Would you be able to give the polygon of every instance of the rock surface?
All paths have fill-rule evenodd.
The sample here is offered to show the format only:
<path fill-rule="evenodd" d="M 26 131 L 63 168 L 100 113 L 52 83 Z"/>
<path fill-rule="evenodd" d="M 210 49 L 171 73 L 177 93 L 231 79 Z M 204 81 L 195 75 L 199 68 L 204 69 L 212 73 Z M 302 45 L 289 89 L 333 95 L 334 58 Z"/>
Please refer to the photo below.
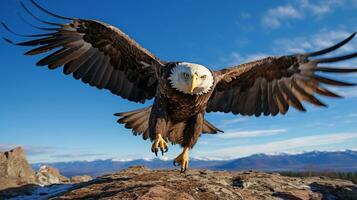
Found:
<path fill-rule="evenodd" d="M 35 181 L 35 174 L 28 162 L 27 162 L 24 151 L 21 147 L 17 147 L 17 148 L 10 150 L 11 151 L 0 152 L 0 189 L 21 185 L 27 184 L 36 182 Z"/>
<path fill-rule="evenodd" d="M 36 174 L 36 182 L 41 185 L 47 185 L 65 183 L 69 183 L 70 181 L 70 179 L 60 174 L 59 170 L 53 167 L 46 165 L 42 165 L 39 170 Z"/>
<path fill-rule="evenodd" d="M 71 183 L 78 183 L 91 181 L 93 178 L 91 176 L 87 175 L 81 175 L 79 176 L 75 176 L 71 177 Z"/>
<path fill-rule="evenodd" d="M 292 200 L 313 200 L 332 199 L 357 200 L 357 186 L 349 181 L 319 177 L 301 178 L 285 177 L 275 173 L 253 172 L 233 172 L 202 170 L 189 170 L 184 174 L 180 174 L 178 170 L 151 170 L 144 167 L 138 166 L 133 167 L 111 174 L 103 176 L 86 183 L 77 184 L 64 193 L 53 196 L 52 199 L 116 199 L 161 200 L 185 200 L 202 199 L 206 200 L 221 199 L 243 199 L 248 200 L 252 199 L 265 200 L 287 199 Z"/>

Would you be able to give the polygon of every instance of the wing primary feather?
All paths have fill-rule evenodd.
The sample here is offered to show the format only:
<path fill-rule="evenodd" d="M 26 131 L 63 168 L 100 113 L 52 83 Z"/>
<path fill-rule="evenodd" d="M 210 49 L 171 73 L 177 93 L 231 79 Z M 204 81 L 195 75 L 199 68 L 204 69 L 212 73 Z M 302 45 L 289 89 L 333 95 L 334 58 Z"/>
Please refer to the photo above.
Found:
<path fill-rule="evenodd" d="M 44 46 L 41 46 L 39 47 L 26 52 L 25 55 L 34 55 L 43 53 L 49 51 L 53 49 L 61 46 L 67 43 L 71 43 L 71 42 L 79 40 L 76 38 L 71 38 L 67 40 L 62 40 L 58 42 L 48 44 Z"/>
<path fill-rule="evenodd" d="M 103 58 L 103 63 L 102 65 L 96 73 L 97 73 L 96 76 L 88 83 L 92 86 L 98 86 L 100 83 L 107 68 L 108 67 L 109 59 L 105 54 Z"/>
<path fill-rule="evenodd" d="M 330 85 L 339 86 L 354 86 L 357 84 L 345 82 L 339 81 L 324 77 L 320 76 L 315 74 L 316 75 L 310 76 L 314 79 L 322 83 Z"/>
<path fill-rule="evenodd" d="M 345 60 L 350 59 L 356 57 L 357 57 L 357 52 L 355 53 L 354 53 L 346 55 L 336 57 L 328 58 L 324 58 L 313 60 L 311 61 L 318 63 L 325 63 L 336 62 Z"/>
<path fill-rule="evenodd" d="M 339 95 L 330 91 L 327 89 L 319 86 L 319 87 L 316 88 L 315 92 L 322 95 L 332 97 L 338 98 L 342 98 L 343 97 Z"/>
<path fill-rule="evenodd" d="M 21 34 L 17 33 L 12 30 L 3 22 L 1 22 L 1 25 L 9 32 L 17 36 L 24 37 L 37 37 L 50 36 L 55 34 L 57 32 L 48 33 L 44 34 L 40 34 L 26 35 Z"/>
<path fill-rule="evenodd" d="M 49 15 L 62 19 L 69 20 L 73 20 L 73 18 L 65 17 L 51 12 L 45 9 L 38 4 L 33 0 L 30 0 L 31 3 L 36 6 L 36 7 Z"/>
<path fill-rule="evenodd" d="M 14 45 L 25 46 L 33 46 L 49 44 L 49 43 L 54 42 L 57 40 L 55 36 L 51 36 L 51 37 L 42 38 L 28 41 L 17 43 Z"/>
<path fill-rule="evenodd" d="M 285 83 L 286 79 L 284 80 L 280 80 L 279 83 L 280 88 L 286 96 L 288 101 L 289 102 L 290 102 L 292 106 L 293 106 L 297 109 L 301 111 L 306 111 L 306 110 L 303 106 L 299 100 L 292 92 Z"/>
<path fill-rule="evenodd" d="M 76 71 L 89 59 L 95 54 L 96 50 L 97 49 L 90 48 L 92 49 L 89 49 L 84 53 L 77 59 L 76 60 L 69 62 L 71 63 L 66 64 L 63 70 L 64 74 L 68 75 Z"/>
<path fill-rule="evenodd" d="M 7 38 L 3 37 L 3 40 L 8 43 L 12 45 L 18 45 L 16 44 L 11 40 Z"/>
<path fill-rule="evenodd" d="M 339 48 L 350 41 L 356 34 L 356 32 L 355 32 L 348 37 L 342 41 L 336 44 L 325 49 L 314 52 L 303 54 L 309 57 L 317 56 L 320 55 L 328 53 L 335 50 Z"/>
<path fill-rule="evenodd" d="M 43 23 L 56 26 L 62 26 L 62 24 L 53 22 L 48 22 L 50 21 L 43 20 L 39 18 L 30 11 L 21 0 L 20 3 L 21 6 L 25 11 L 26 12 L 35 19 Z"/>
<path fill-rule="evenodd" d="M 76 59 L 80 54 L 81 56 L 82 50 L 80 49 L 85 48 L 84 45 L 85 44 L 80 44 L 80 45 L 69 48 L 69 50 L 65 53 L 59 56 L 59 58 L 49 65 L 49 69 L 54 69 L 67 63 L 71 61 L 72 60 Z"/>
<path fill-rule="evenodd" d="M 257 108 L 257 104 L 260 104 L 257 102 L 260 102 L 260 85 L 261 79 L 260 77 L 256 79 L 253 86 L 249 89 L 248 94 L 247 101 L 245 102 L 244 113 L 250 116 L 254 114 L 255 114 L 256 109 L 258 109 L 260 108 Z"/>
<path fill-rule="evenodd" d="M 96 62 L 99 57 L 95 54 L 99 53 L 97 51 L 93 56 L 88 59 L 78 70 L 73 73 L 73 77 L 78 80 L 79 79 L 84 77 L 93 66 Z"/>
<path fill-rule="evenodd" d="M 297 80 L 298 85 L 303 86 L 301 87 L 306 87 L 312 90 L 312 91 L 324 96 L 332 97 L 337 98 L 341 98 L 343 97 L 330 91 L 329 90 L 318 85 L 316 85 L 317 83 L 316 84 L 311 82 L 312 81 L 303 81 Z"/>
<path fill-rule="evenodd" d="M 266 117 L 267 116 L 270 114 L 270 111 L 268 103 L 268 93 L 267 88 L 269 83 L 265 80 L 267 79 L 263 79 L 261 83 L 261 105 L 262 111 Z"/>
<path fill-rule="evenodd" d="M 267 89 L 267 93 L 268 103 L 269 109 L 272 115 L 272 116 L 276 116 L 279 112 L 278 106 L 277 105 L 274 99 L 273 86 L 273 82 L 268 82 Z"/>
<path fill-rule="evenodd" d="M 284 97 L 279 88 L 278 83 L 279 82 L 275 81 L 273 83 L 273 92 L 276 96 L 276 100 L 278 105 L 279 111 L 281 114 L 285 114 L 288 111 L 289 107 L 289 106 Z"/>
<path fill-rule="evenodd" d="M 310 94 L 304 90 L 304 89 L 300 87 L 298 83 L 296 81 L 292 81 L 292 85 L 295 90 L 297 91 L 294 91 L 298 93 L 302 96 L 303 100 L 310 102 L 312 104 L 319 106 L 327 107 L 327 105 L 322 102 L 314 96 L 312 95 L 314 94 Z"/>
<path fill-rule="evenodd" d="M 97 56 L 99 57 L 95 63 L 94 63 L 92 67 L 88 72 L 82 79 L 82 80 L 84 83 L 88 83 L 95 77 L 97 72 L 100 67 L 102 67 L 102 63 L 104 56 L 105 55 L 101 53 Z"/>
<path fill-rule="evenodd" d="M 62 48 L 58 50 L 42 59 L 35 64 L 38 66 L 44 66 L 49 64 L 55 60 L 56 60 L 57 56 L 69 50 L 66 48 Z"/>
<path fill-rule="evenodd" d="M 21 14 L 17 12 L 17 14 L 21 20 L 22 21 L 26 24 L 32 27 L 40 30 L 49 31 L 57 31 L 60 29 L 56 28 L 53 28 L 41 27 L 34 25 L 26 20 Z"/>
<path fill-rule="evenodd" d="M 109 62 L 107 67 L 100 82 L 97 87 L 98 89 L 102 89 L 106 87 L 110 79 L 112 73 L 114 69 L 110 64 L 110 62 Z"/>
<path fill-rule="evenodd" d="M 126 81 L 126 77 L 123 71 L 118 71 L 118 75 L 116 83 L 113 88 L 114 91 L 121 94 L 122 95 L 126 98 L 128 98 L 130 93 L 133 86 L 133 83 L 128 81 Z"/>
<path fill-rule="evenodd" d="M 118 75 L 119 71 L 117 70 L 113 70 L 105 87 L 105 88 L 110 90 L 114 95 L 115 93 L 113 89 L 116 85 L 116 83 L 118 79 Z"/>
<path fill-rule="evenodd" d="M 323 67 L 317 67 L 316 70 L 317 71 L 325 72 L 330 73 L 350 73 L 357 72 L 357 68 L 339 68 Z"/>
<path fill-rule="evenodd" d="M 235 90 L 231 89 L 233 93 L 233 96 L 236 98 L 233 98 L 232 102 L 231 106 L 232 104 L 232 113 L 235 114 L 239 114 L 239 103 L 240 103 L 242 98 L 240 90 L 240 87 L 239 87 Z"/>
<path fill-rule="evenodd" d="M 246 92 L 242 92 L 240 97 L 239 98 L 240 101 L 238 105 L 237 103 L 238 109 L 237 108 L 238 112 L 242 114 L 242 115 L 246 115 L 244 109 L 245 111 L 245 106 L 249 92 L 248 94 L 248 91 L 244 91 Z"/>

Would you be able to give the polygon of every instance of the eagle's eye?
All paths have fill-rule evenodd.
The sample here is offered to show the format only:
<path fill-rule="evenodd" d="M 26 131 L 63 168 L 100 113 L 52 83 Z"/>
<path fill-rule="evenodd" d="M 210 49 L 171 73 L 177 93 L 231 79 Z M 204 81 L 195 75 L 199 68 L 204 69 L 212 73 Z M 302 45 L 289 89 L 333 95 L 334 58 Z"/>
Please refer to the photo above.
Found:
<path fill-rule="evenodd" d="M 189 77 L 189 74 L 185 73 L 183 73 L 183 77 L 186 79 L 190 78 Z"/>
<path fill-rule="evenodd" d="M 204 75 L 200 77 L 202 80 L 205 80 L 207 76 L 208 75 Z"/>

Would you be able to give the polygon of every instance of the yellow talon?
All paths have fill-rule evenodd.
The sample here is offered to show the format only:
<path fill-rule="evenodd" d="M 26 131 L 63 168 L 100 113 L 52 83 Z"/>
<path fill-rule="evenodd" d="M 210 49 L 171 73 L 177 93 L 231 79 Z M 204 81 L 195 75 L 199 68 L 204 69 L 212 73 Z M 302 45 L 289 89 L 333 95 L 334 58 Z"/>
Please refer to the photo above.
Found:
<path fill-rule="evenodd" d="M 161 134 L 158 134 L 156 137 L 155 141 L 153 142 L 152 147 L 151 149 L 153 153 L 157 156 L 157 152 L 158 152 L 160 148 L 160 150 L 162 153 L 163 156 L 168 150 L 168 145 L 166 141 L 162 138 Z"/>
<path fill-rule="evenodd" d="M 188 154 L 189 148 L 187 147 L 185 147 L 180 155 L 177 156 L 173 162 L 173 165 L 176 166 L 176 162 L 180 167 L 181 165 L 181 171 L 179 172 L 183 173 L 187 170 L 189 162 L 189 158 Z"/>

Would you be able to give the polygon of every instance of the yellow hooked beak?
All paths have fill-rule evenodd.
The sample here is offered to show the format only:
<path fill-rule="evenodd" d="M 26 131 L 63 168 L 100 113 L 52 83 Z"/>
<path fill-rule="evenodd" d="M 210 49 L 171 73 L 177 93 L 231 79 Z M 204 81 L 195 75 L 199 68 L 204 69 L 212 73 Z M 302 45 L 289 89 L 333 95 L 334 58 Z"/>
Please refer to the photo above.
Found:
<path fill-rule="evenodd" d="M 192 94 L 197 85 L 197 81 L 198 77 L 195 73 L 194 75 L 193 73 L 191 83 L 191 87 L 190 91 Z"/>

